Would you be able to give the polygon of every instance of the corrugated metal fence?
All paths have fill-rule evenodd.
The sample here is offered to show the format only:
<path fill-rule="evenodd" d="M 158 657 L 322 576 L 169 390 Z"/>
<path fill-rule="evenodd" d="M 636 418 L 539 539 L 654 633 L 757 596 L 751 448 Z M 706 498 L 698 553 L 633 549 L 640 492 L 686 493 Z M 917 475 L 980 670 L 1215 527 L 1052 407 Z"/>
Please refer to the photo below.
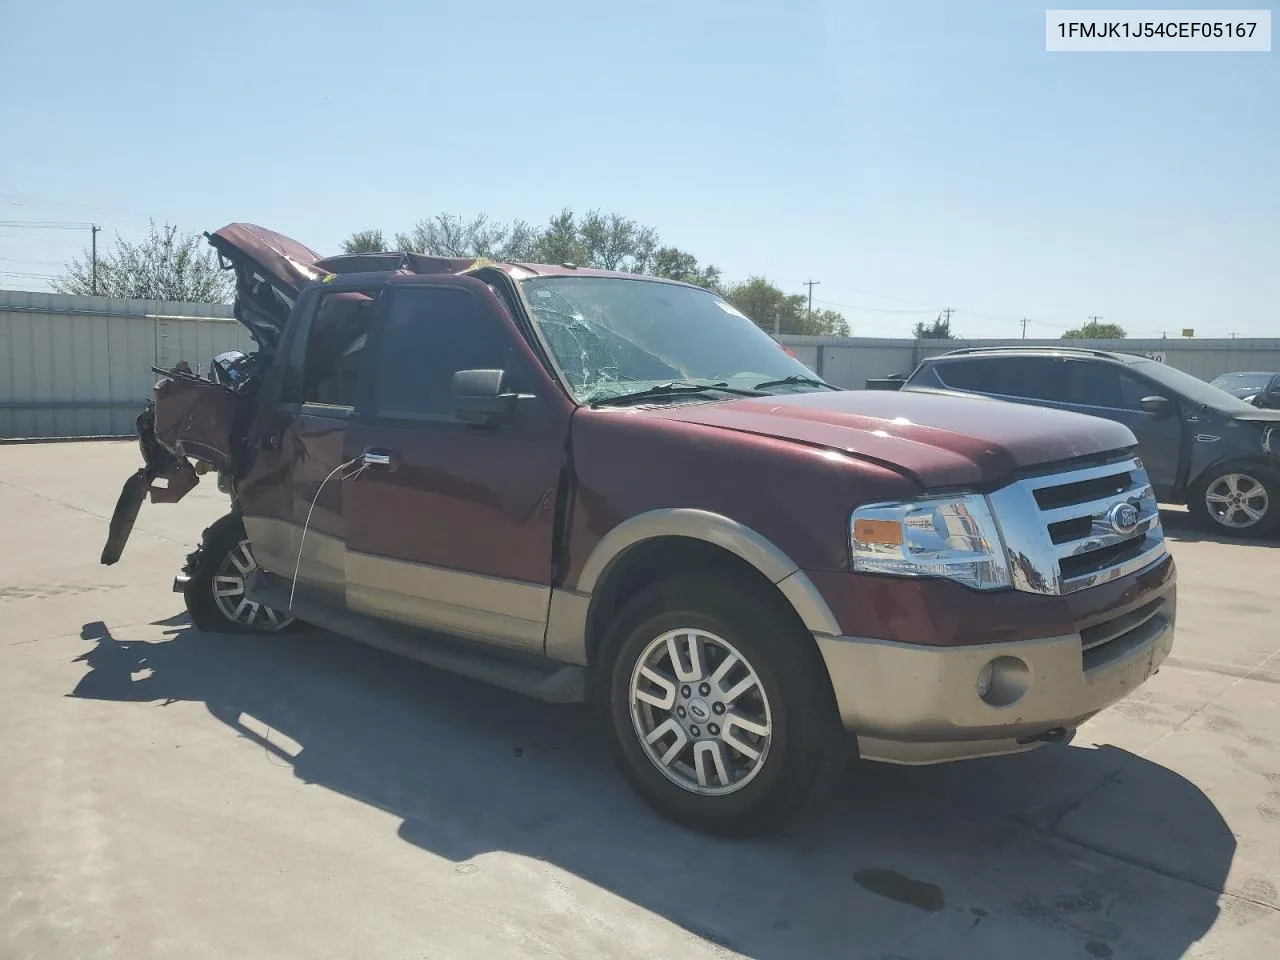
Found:
<path fill-rule="evenodd" d="M 920 359 L 964 347 L 1005 346 L 1064 346 L 1063 340 L 905 340 L 866 338 L 784 336 L 778 339 L 791 348 L 800 360 L 830 382 L 844 387 L 861 388 L 868 379 L 910 374 Z M 1240 338 L 1236 339 L 1116 340 L 1070 341 L 1068 345 L 1140 354 L 1159 360 L 1207 381 L 1231 371 L 1280 371 L 1280 339 Z"/>
<path fill-rule="evenodd" d="M 230 305 L 129 300 L 0 290 L 0 438 L 132 435 L 136 413 L 149 396 L 156 378 L 150 367 L 170 368 L 182 359 L 201 372 L 215 354 L 231 349 L 250 351 L 254 346 L 246 330 L 232 319 Z M 869 379 L 910 373 L 920 358 L 964 346 L 1063 344 L 1059 341 L 988 340 L 942 341 L 786 336 L 779 338 L 806 364 L 830 382 L 858 389 Z M 1280 370 L 1280 339 L 1077 341 L 1073 344 L 1151 355 L 1206 380 L 1233 370 Z"/>
<path fill-rule="evenodd" d="M 231 318 L 231 306 L 75 296 L 0 290 L 0 438 L 133 435 L 135 418 L 156 380 L 151 366 L 169 367 L 184 359 L 195 369 L 202 369 L 215 354 L 230 349 L 252 350 L 253 345 L 246 329 Z"/>

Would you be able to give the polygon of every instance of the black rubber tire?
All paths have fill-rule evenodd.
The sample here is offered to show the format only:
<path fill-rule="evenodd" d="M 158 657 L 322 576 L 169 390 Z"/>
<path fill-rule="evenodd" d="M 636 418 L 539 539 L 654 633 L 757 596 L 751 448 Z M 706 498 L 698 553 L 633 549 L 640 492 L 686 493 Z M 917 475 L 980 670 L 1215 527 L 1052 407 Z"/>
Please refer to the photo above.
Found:
<path fill-rule="evenodd" d="M 1255 538 L 1267 536 L 1280 527 L 1280 472 L 1266 464 L 1250 462 L 1235 462 L 1218 465 L 1205 472 L 1189 489 L 1187 501 L 1189 513 L 1201 527 L 1221 535 L 1244 538 Z M 1233 473 L 1244 474 L 1254 479 L 1265 488 L 1268 496 L 1268 509 L 1261 520 L 1246 528 L 1229 527 L 1220 523 L 1209 510 L 1205 500 L 1205 495 L 1211 485 L 1221 477 Z"/>
<path fill-rule="evenodd" d="M 776 832 L 822 797 L 844 766 L 846 744 L 828 674 L 812 638 L 787 611 L 759 596 L 759 586 L 712 575 L 668 580 L 654 585 L 630 600 L 612 626 L 601 651 L 596 697 L 617 762 L 627 780 L 640 796 L 667 819 L 701 831 L 724 836 L 743 837 Z M 636 660 L 651 640 L 669 630 L 687 626 L 704 628 L 730 642 L 752 663 L 769 699 L 774 731 L 764 766 L 752 781 L 738 791 L 724 796 L 702 796 L 683 789 L 660 772 L 644 752 L 632 722 L 628 697 L 630 677 Z"/>
<path fill-rule="evenodd" d="M 216 603 L 213 592 L 213 578 L 226 554 L 247 538 L 242 519 L 236 512 L 222 517 L 203 531 L 201 544 L 189 557 L 184 570 L 190 578 L 183 591 L 186 608 L 194 626 L 205 632 L 243 634 L 273 634 L 281 631 L 254 627 L 234 621 L 225 616 Z"/>

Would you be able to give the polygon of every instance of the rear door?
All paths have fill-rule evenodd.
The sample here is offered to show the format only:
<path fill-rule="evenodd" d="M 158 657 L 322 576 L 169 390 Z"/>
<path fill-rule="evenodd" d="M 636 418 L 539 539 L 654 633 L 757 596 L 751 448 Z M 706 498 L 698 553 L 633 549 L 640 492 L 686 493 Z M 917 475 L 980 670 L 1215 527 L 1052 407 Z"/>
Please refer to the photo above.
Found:
<path fill-rule="evenodd" d="M 367 385 L 367 338 L 377 304 L 380 286 L 355 277 L 312 289 L 300 305 L 298 319 L 285 346 L 286 354 L 276 382 L 265 386 L 277 394 L 274 403 L 268 396 L 249 439 L 255 450 L 249 473 L 240 486 L 240 506 L 257 561 L 269 572 L 321 593 L 332 603 L 341 605 L 345 588 L 345 552 L 342 487 L 348 424 Z"/>
<path fill-rule="evenodd" d="M 359 457 L 368 452 L 382 463 L 344 481 L 347 605 L 354 610 L 479 640 L 542 652 L 552 583 L 552 549 L 556 526 L 558 491 L 565 462 L 572 403 L 536 359 L 506 309 L 486 284 L 472 277 L 452 276 L 390 283 L 371 342 L 373 381 L 368 410 L 348 424 L 346 456 Z M 507 418 L 485 427 L 463 422 L 455 415 L 451 383 L 458 370 L 504 370 L 504 392 L 524 395 Z"/>

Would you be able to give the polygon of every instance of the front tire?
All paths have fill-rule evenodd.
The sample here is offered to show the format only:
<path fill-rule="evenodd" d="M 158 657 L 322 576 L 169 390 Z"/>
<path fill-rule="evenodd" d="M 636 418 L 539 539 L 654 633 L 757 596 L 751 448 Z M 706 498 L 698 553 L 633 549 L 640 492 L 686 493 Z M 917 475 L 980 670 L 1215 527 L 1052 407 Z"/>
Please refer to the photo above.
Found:
<path fill-rule="evenodd" d="M 813 640 L 788 613 L 752 592 L 756 585 L 698 576 L 662 582 L 636 596 L 620 614 L 602 652 L 602 707 L 616 758 L 630 785 L 664 817 L 699 830 L 728 837 L 775 832 L 817 799 L 839 771 L 844 738 L 829 679 Z"/>
<path fill-rule="evenodd" d="M 248 577 L 258 569 L 241 518 L 235 514 L 227 514 L 204 531 L 201 544 L 189 558 L 186 570 L 190 578 L 184 588 L 184 600 L 193 624 L 200 630 L 223 633 L 273 633 L 281 631 L 295 622 L 292 616 L 249 599 L 245 594 Z"/>
<path fill-rule="evenodd" d="M 1193 486 L 1188 499 L 1189 510 L 1202 525 L 1219 533 L 1242 537 L 1266 536 L 1280 525 L 1280 474 L 1263 464 L 1225 464 L 1212 469 Z"/>

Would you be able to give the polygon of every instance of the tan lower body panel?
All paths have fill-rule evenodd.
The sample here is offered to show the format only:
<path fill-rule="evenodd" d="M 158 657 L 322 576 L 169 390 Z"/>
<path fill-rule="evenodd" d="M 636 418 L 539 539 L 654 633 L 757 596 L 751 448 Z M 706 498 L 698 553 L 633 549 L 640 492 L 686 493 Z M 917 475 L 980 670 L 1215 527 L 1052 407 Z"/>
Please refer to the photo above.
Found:
<path fill-rule="evenodd" d="M 829 673 L 844 726 L 857 735 L 863 757 L 899 763 L 929 763 L 1029 749 L 1036 745 L 1016 742 L 1059 727 L 1070 729 L 1134 691 L 1151 676 L 1169 654 L 1174 639 L 1173 618 L 1152 622 L 1146 633 L 1129 644 L 1117 644 L 1114 656 L 1086 670 L 1079 634 L 1020 642 L 953 647 L 930 647 L 854 637 L 814 636 Z M 1006 705 L 993 705 L 979 695 L 979 675 L 986 664 L 996 661 L 1013 665 L 1021 693 Z"/>
<path fill-rule="evenodd" d="M 245 515 L 243 520 L 255 560 L 263 569 L 275 575 L 292 581 L 296 566 L 298 582 L 341 594 L 346 583 L 345 566 L 346 547 L 343 539 L 317 530 L 313 527 L 308 528 L 304 538 L 302 525 L 276 518 Z"/>
<path fill-rule="evenodd" d="M 548 586 L 508 580 L 354 552 L 346 552 L 346 601 L 350 610 L 464 637 L 540 653 L 543 649 L 551 590 Z"/>

